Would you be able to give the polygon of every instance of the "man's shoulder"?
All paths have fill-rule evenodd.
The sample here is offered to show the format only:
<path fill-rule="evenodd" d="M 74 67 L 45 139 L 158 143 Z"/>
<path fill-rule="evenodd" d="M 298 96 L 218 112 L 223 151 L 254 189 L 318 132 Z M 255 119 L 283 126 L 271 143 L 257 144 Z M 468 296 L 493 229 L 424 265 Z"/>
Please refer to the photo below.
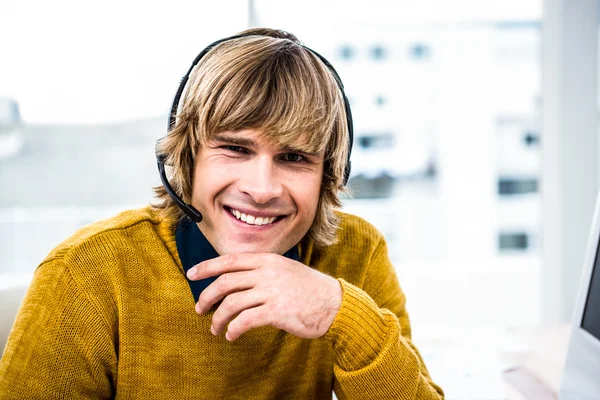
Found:
<path fill-rule="evenodd" d="M 349 242 L 362 241 L 360 242 L 378 243 L 383 237 L 382 233 L 368 221 L 356 215 L 340 211 L 336 211 L 340 218 L 340 222 L 337 235 L 338 244 L 348 245 Z"/>
<path fill-rule="evenodd" d="M 310 247 L 306 255 L 305 263 L 331 276 L 342 278 L 349 282 L 361 287 L 371 258 L 383 241 L 383 236 L 379 230 L 369 222 L 358 216 L 337 210 L 337 215 L 340 219 L 336 237 L 336 242 L 330 245 L 321 247 Z"/>
<path fill-rule="evenodd" d="M 327 246 L 314 248 L 315 254 L 320 259 L 327 259 L 330 257 L 337 259 L 345 257 L 360 259 L 370 256 L 383 239 L 383 236 L 379 230 L 369 222 L 358 216 L 340 211 L 336 211 L 339 221 L 335 242 Z"/>
<path fill-rule="evenodd" d="M 127 210 L 109 218 L 92 223 L 79 229 L 52 250 L 46 260 L 76 255 L 81 252 L 89 252 L 99 245 L 106 247 L 118 247 L 127 242 L 131 244 L 132 240 L 125 240 L 126 238 L 134 236 L 153 235 L 158 235 L 157 228 L 163 221 L 156 211 L 149 206 L 141 208 Z"/>

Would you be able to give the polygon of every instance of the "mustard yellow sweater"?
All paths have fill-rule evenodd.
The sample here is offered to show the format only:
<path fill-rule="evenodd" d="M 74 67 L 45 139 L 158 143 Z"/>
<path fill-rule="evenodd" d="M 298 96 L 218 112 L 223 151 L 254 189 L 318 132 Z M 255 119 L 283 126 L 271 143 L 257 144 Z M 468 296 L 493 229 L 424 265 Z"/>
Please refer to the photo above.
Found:
<path fill-rule="evenodd" d="M 444 393 L 431 380 L 421 357 L 411 341 L 411 333 L 404 297 L 387 254 L 386 245 L 380 233 L 362 219 L 343 213 L 338 244 L 319 250 L 306 238 L 299 244 L 300 262 L 339 279 L 344 293 L 341 308 L 327 334 L 317 340 L 302 339 L 270 326 L 250 330 L 233 343 L 210 333 L 212 311 L 198 316 L 194 309 L 194 301 L 177 252 L 173 224 L 163 220 L 150 207 L 123 213 L 113 218 L 86 227 L 52 251 L 37 269 L 4 351 L 0 365 L 0 399 L 299 399 L 331 399 L 333 389 L 339 399 L 441 399 Z"/>

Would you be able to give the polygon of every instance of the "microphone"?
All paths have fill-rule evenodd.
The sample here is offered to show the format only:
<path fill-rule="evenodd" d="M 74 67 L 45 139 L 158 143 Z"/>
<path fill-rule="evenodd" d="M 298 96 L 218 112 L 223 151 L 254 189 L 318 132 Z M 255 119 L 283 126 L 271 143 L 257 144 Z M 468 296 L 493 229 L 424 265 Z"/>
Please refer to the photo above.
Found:
<path fill-rule="evenodd" d="M 165 169 L 165 156 L 159 155 L 157 153 L 157 164 L 161 181 L 166 191 L 173 200 L 182 210 L 186 215 L 196 223 L 200 223 L 203 219 L 202 215 L 196 208 L 189 204 L 186 204 L 175 192 L 168 181 Z"/>

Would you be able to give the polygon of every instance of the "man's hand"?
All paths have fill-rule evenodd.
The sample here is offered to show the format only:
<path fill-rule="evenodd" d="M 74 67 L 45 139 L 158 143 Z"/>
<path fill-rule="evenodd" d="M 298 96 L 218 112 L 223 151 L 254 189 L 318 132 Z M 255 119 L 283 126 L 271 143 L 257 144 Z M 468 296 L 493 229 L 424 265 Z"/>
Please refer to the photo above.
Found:
<path fill-rule="evenodd" d="M 198 280 L 214 276 L 220 276 L 202 292 L 196 305 L 196 312 L 201 313 L 208 311 L 214 304 L 223 299 L 212 319 L 211 333 L 218 335 L 228 326 L 226 338 L 231 341 L 236 340 L 240 335 L 253 328 L 268 325 L 284 330 L 298 337 L 314 339 L 322 336 L 327 332 L 339 310 L 341 304 L 342 290 L 337 280 L 291 259 L 272 253 L 238 253 L 221 256 L 201 263 L 190 269 L 187 274 L 190 280 Z"/>

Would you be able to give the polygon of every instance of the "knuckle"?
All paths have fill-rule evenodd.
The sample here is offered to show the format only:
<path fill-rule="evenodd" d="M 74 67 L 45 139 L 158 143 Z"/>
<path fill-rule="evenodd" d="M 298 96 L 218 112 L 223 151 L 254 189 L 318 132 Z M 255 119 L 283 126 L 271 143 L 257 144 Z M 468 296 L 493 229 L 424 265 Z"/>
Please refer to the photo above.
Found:
<path fill-rule="evenodd" d="M 264 261 L 265 265 L 271 267 L 278 264 L 281 264 L 281 260 L 280 257 L 282 256 L 277 256 L 279 255 L 273 253 L 269 253 Z"/>
<path fill-rule="evenodd" d="M 280 297 L 281 291 L 280 287 L 276 286 L 270 286 L 267 290 L 267 294 L 270 298 L 274 299 L 278 299 Z M 280 301 L 278 300 L 276 303 L 277 303 Z"/>
<path fill-rule="evenodd" d="M 221 314 L 217 312 L 216 311 L 212 318 L 212 325 L 217 328 L 221 327 L 222 322 L 223 318 Z"/>
<path fill-rule="evenodd" d="M 249 322 L 248 317 L 247 319 L 246 313 L 242 313 L 237 319 L 237 325 L 240 330 L 245 330 L 248 328 Z M 234 325 L 235 327 L 235 324 L 231 324 Z"/>
<path fill-rule="evenodd" d="M 198 298 L 198 302 L 202 307 L 206 307 L 209 304 L 210 300 L 210 293 L 207 288 L 207 290 L 203 291 Z"/>
<path fill-rule="evenodd" d="M 258 325 L 265 325 L 269 323 L 270 322 L 270 318 L 268 317 L 272 314 L 266 312 L 268 311 L 266 310 L 262 310 L 260 311 L 255 313 L 254 318 Z"/>
<path fill-rule="evenodd" d="M 282 303 L 282 301 L 278 301 L 274 303 L 269 307 L 269 313 L 272 315 L 280 315 L 285 309 Z"/>
<path fill-rule="evenodd" d="M 248 329 L 251 325 L 253 318 L 250 314 L 251 313 L 244 313 L 244 314 L 241 319 L 240 324 L 243 329 Z M 258 317 L 255 314 L 254 318 Z"/>
<path fill-rule="evenodd" d="M 279 315 L 285 314 L 286 313 L 290 310 L 289 303 L 286 299 L 281 299 L 273 305 L 273 312 Z"/>
<path fill-rule="evenodd" d="M 237 305 L 237 300 L 236 302 L 235 296 L 229 295 L 231 296 L 227 296 L 223 301 L 222 306 L 223 306 L 225 310 L 230 312 L 235 310 Z"/>
<path fill-rule="evenodd" d="M 208 295 L 210 294 L 208 290 L 209 289 L 205 290 L 199 295 L 198 302 L 199 303 L 202 305 L 206 305 L 208 302 L 210 296 Z"/>
<path fill-rule="evenodd" d="M 195 275 L 197 275 L 201 272 L 207 273 L 210 272 L 211 268 L 210 267 L 210 263 L 207 262 L 203 262 L 199 264 Z"/>
<path fill-rule="evenodd" d="M 225 260 L 225 265 L 230 266 L 236 263 L 237 259 L 237 254 L 233 253 L 229 253 Z"/>
<path fill-rule="evenodd" d="M 269 266 L 265 266 L 267 267 L 264 267 L 264 272 L 266 279 L 268 279 L 270 281 L 276 279 L 278 275 L 278 273 L 276 269 Z"/>
<path fill-rule="evenodd" d="M 231 274 L 227 273 L 223 274 L 217 279 L 219 289 L 223 289 L 227 288 L 231 281 Z"/>

